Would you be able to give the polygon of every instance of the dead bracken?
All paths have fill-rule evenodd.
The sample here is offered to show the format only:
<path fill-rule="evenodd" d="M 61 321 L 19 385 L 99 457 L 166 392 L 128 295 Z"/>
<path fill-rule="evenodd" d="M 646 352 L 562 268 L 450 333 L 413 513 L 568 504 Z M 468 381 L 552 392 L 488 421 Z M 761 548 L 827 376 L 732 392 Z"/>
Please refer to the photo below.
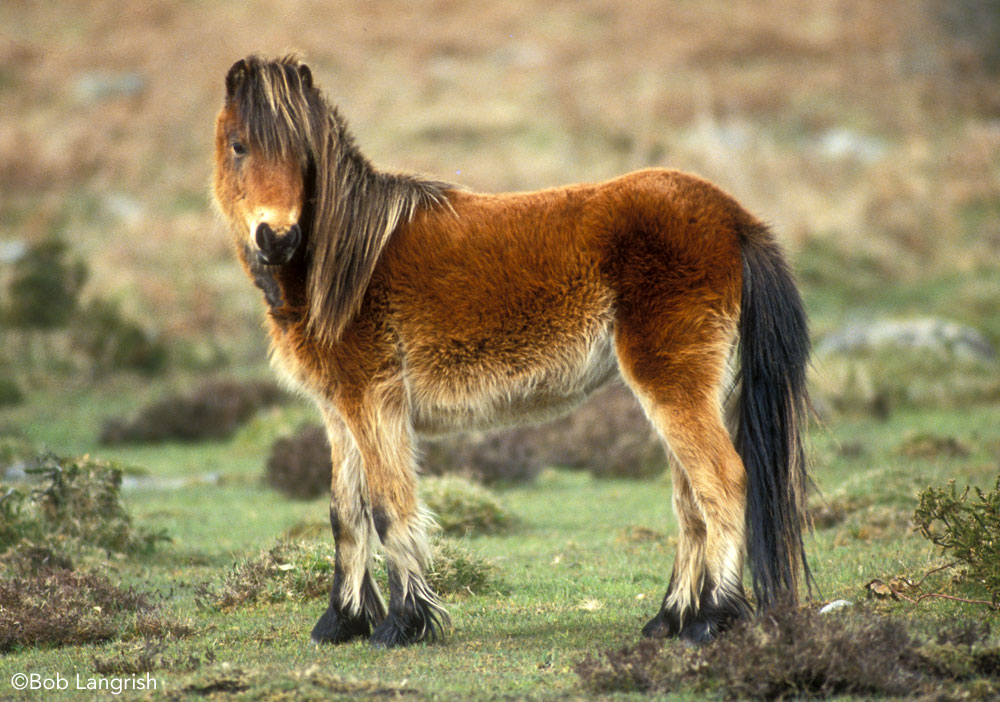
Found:
<path fill-rule="evenodd" d="M 104 576 L 93 573 L 78 573 L 66 570 L 52 570 L 33 575 L 0 580 L 0 653 L 23 647 L 46 645 L 56 646 L 75 645 L 138 636 L 176 636 L 188 633 L 188 625 L 166 620 L 151 596 L 131 587 L 123 588 L 112 583 Z"/>
<path fill-rule="evenodd" d="M 659 693 L 684 689 L 702 693 L 722 693 L 725 697 L 776 700 L 800 697 L 823 698 L 839 694 L 917 697 L 950 689 L 958 694 L 967 688 L 976 692 L 991 691 L 983 700 L 1000 692 L 1000 647 L 991 639 L 989 625 L 964 623 L 941 629 L 934 637 L 921 637 L 902 622 L 884 618 L 869 612 L 830 616 L 791 608 L 776 608 L 752 621 L 744 622 L 711 644 L 696 649 L 652 640 L 583 659 L 575 666 L 586 687 L 595 692 L 638 691 Z"/>

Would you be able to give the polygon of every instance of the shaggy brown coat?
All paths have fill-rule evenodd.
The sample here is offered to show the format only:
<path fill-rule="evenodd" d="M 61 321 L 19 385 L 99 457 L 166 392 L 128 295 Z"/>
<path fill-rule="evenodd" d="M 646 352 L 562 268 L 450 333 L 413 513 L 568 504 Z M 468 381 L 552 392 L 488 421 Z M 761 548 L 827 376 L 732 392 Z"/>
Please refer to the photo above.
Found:
<path fill-rule="evenodd" d="M 216 121 L 214 196 L 235 237 L 237 254 L 267 300 L 273 363 L 293 384 L 314 399 L 323 415 L 333 450 L 331 522 L 337 545 L 337 563 L 330 605 L 312 633 L 316 641 L 343 641 L 370 632 L 373 643 L 392 646 L 434 636 L 447 616 L 423 578 L 430 558 L 425 533 L 430 520 L 416 499 L 415 435 L 477 429 L 548 418 L 575 406 L 597 387 L 620 372 L 672 454 L 673 499 L 681 530 L 671 582 L 660 611 L 643 632 L 706 641 L 750 610 L 742 586 L 743 560 L 748 549 L 759 603 L 794 597 L 803 563 L 800 529 L 804 475 L 800 438 L 808 341 L 800 299 L 771 233 L 733 199 L 701 178 L 671 170 L 644 170 L 608 181 L 526 193 L 480 194 L 419 177 L 379 172 L 360 153 L 338 113 L 314 86 L 309 69 L 292 56 L 272 61 L 253 56 L 235 64 L 226 77 L 227 99 Z M 371 542 L 376 536 L 384 547 L 391 581 L 388 612 L 371 577 Z M 739 356 L 742 388 L 732 396 L 734 437 L 726 430 L 723 403 L 733 381 L 728 365 Z"/>

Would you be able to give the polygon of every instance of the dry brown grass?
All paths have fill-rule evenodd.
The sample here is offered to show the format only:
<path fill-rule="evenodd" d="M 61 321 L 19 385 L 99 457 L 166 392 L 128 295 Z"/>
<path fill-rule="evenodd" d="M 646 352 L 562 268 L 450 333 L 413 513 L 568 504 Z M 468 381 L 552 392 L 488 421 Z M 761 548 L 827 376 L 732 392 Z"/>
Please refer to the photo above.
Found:
<path fill-rule="evenodd" d="M 637 166 L 668 165 L 701 172 L 732 191 L 795 243 L 814 236 L 831 237 L 843 250 L 869 252 L 904 277 L 970 267 L 995 258 L 1000 245 L 997 223 L 1000 85 L 987 68 L 995 68 L 994 41 L 959 12 L 972 4 L 925 0 L 802 2 L 783 0 L 687 3 L 636 3 L 623 0 L 535 3 L 524 0 L 488 5 L 440 0 L 399 1 L 343 7 L 264 0 L 249 3 L 165 2 L 122 7 L 110 0 L 56 5 L 15 0 L 0 7 L 0 113 L 5 115 L 0 137 L 0 220 L 6 235 L 35 241 L 53 229 L 64 231 L 93 267 L 92 293 L 126 301 L 125 314 L 147 317 L 170 335 L 256 335 L 258 300 L 234 263 L 206 200 L 211 130 L 225 68 L 249 51 L 302 50 L 331 98 L 341 104 L 369 155 L 385 166 L 419 170 L 486 190 L 540 187 L 568 181 L 603 179 Z M 144 87 L 136 94 L 90 99 L 81 94 L 80 81 L 91 72 L 138 74 Z M 838 129 L 881 146 L 882 154 L 872 160 L 851 147 L 838 154 L 825 140 Z"/>

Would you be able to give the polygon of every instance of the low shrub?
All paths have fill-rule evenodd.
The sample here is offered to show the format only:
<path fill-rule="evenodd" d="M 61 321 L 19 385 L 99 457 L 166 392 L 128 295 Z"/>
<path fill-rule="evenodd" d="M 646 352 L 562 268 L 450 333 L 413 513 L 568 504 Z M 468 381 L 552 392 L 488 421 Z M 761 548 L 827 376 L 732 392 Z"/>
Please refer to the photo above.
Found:
<path fill-rule="evenodd" d="M 39 477 L 39 483 L 31 489 L 9 487 L 0 491 L 0 553 L 6 552 L 3 559 L 28 565 L 53 563 L 61 566 L 69 563 L 69 557 L 89 548 L 121 553 L 151 552 L 157 542 L 168 538 L 161 532 L 155 532 L 135 526 L 122 501 L 120 492 L 122 472 L 118 466 L 88 457 L 62 457 L 48 453 L 37 457 L 25 471 L 29 475 Z"/>
<path fill-rule="evenodd" d="M 187 625 L 167 621 L 158 613 L 158 608 L 150 596 L 131 588 L 122 588 L 111 583 L 106 577 L 93 573 L 80 573 L 63 570 L 52 570 L 27 577 L 0 579 L 0 652 L 7 652 L 21 647 L 42 645 L 63 646 L 105 641 L 118 638 L 147 635 L 154 632 L 162 636 L 178 636 L 189 632 Z"/>
<path fill-rule="evenodd" d="M 422 443 L 420 463 L 422 474 L 434 476 L 453 475 L 485 484 L 530 482 L 546 464 L 540 443 L 537 439 L 539 426 L 524 426 L 491 433 L 478 432 L 452 435 L 428 440 Z"/>
<path fill-rule="evenodd" d="M 25 255 L 14 263 L 12 279 L 6 292 L 6 304 L 0 315 L 0 322 L 12 328 L 28 330 L 46 330 L 64 327 L 72 318 L 78 309 L 80 293 L 89 274 L 86 264 L 79 259 L 71 256 L 68 244 L 60 238 L 52 237 L 30 246 Z"/>
<path fill-rule="evenodd" d="M 614 383 L 595 394 L 580 408 L 564 417 L 544 424 L 523 426 L 494 433 L 477 433 L 440 438 L 425 443 L 422 465 L 425 473 L 434 475 L 455 474 L 484 483 L 518 482 L 533 479 L 543 467 L 559 467 L 586 470 L 599 477 L 649 478 L 661 474 L 666 466 L 666 459 L 660 442 L 635 398 L 621 383 Z"/>
<path fill-rule="evenodd" d="M 14 380 L 6 378 L 0 378 L 0 407 L 19 405 L 24 402 L 25 396 L 20 386 Z"/>
<path fill-rule="evenodd" d="M 540 427 L 540 435 L 537 440 L 544 449 L 542 466 L 554 466 L 586 470 L 598 477 L 646 479 L 660 475 L 666 467 L 667 461 L 660 441 L 637 401 L 622 383 L 614 383 L 597 393 L 577 411 L 559 420 Z"/>
<path fill-rule="evenodd" d="M 329 494 L 330 489 L 332 468 L 331 461 L 331 451 L 325 431 L 320 425 L 306 425 L 292 436 L 280 438 L 273 443 L 266 463 L 265 480 L 270 487 L 289 497 L 306 500 Z"/>
<path fill-rule="evenodd" d="M 587 688 L 602 693 L 621 691 L 665 692 L 686 689 L 702 694 L 722 694 L 727 697 L 772 700 L 799 697 L 825 698 L 833 695 L 882 696 L 911 696 L 939 694 L 946 684 L 958 688 L 967 685 L 978 693 L 989 691 L 982 699 L 993 698 L 1000 690 L 1000 648 L 988 641 L 989 627 L 956 626 L 944 629 L 931 640 L 913 634 L 904 623 L 869 614 L 827 615 L 790 608 L 777 608 L 751 621 L 743 622 L 712 643 L 698 648 L 648 641 L 581 660 L 575 667 Z"/>
<path fill-rule="evenodd" d="M 949 481 L 946 488 L 929 487 L 920 494 L 918 506 L 914 514 L 914 521 L 920 533 L 942 549 L 945 554 L 966 566 L 962 571 L 964 578 L 984 587 L 994 602 L 1000 601 L 1000 475 L 994 488 L 986 493 L 977 487 L 972 498 L 968 486 L 959 494 L 954 481 Z"/>
<path fill-rule="evenodd" d="M 133 370 L 148 375 L 156 375 L 166 368 L 168 360 L 168 350 L 164 341 L 123 314 L 117 304 L 107 300 L 95 299 L 82 308 L 73 320 L 70 335 L 74 348 L 86 355 L 95 374 L 100 375 L 119 370 Z"/>
<path fill-rule="evenodd" d="M 523 433 L 533 431 L 533 427 L 484 436 L 477 434 L 452 436 L 445 439 L 430 441 L 424 444 L 421 461 L 425 473 L 433 476 L 444 475 L 455 475 L 485 483 L 516 482 L 533 479 L 542 465 L 531 446 L 521 438 Z M 312 499 L 329 493 L 332 468 L 331 463 L 331 451 L 325 430 L 317 423 L 301 427 L 294 435 L 277 439 L 272 445 L 265 468 L 265 480 L 272 488 L 289 497 L 297 499 Z"/>
<path fill-rule="evenodd" d="M 214 381 L 207 383 L 193 393 L 168 397 L 144 408 L 134 420 L 111 419 L 106 422 L 101 432 L 100 441 L 105 444 L 142 443 L 155 443 L 167 441 L 182 441 L 189 442 L 230 438 L 237 428 L 261 409 L 281 403 L 287 397 L 275 383 L 261 381 L 257 382 Z"/>

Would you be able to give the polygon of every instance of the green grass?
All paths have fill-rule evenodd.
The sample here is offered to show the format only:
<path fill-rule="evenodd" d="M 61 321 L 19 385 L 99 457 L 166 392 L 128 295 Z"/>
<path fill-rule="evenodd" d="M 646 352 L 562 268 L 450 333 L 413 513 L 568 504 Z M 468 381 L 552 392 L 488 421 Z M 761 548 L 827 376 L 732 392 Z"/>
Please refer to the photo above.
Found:
<path fill-rule="evenodd" d="M 79 450 L 97 450 L 99 456 L 145 464 L 154 477 L 189 479 L 216 470 L 225 477 L 217 484 L 192 483 L 170 490 L 141 488 L 126 492 L 126 503 L 137 524 L 168 531 L 172 538 L 152 555 L 113 559 L 111 579 L 167 595 L 168 615 L 192 622 L 193 634 L 164 642 L 165 667 L 150 674 L 173 695 L 198 700 L 201 688 L 228 684 L 254 699 L 276 698 L 292 687 L 320 697 L 355 694 L 360 680 L 404 687 L 412 699 L 482 699 L 508 695 L 543 700 L 585 696 L 572 666 L 583 656 L 636 642 L 640 627 L 658 608 L 672 559 L 672 535 L 676 534 L 668 482 L 597 480 L 583 473 L 545 471 L 534 484 L 504 490 L 497 495 L 517 521 L 507 532 L 463 538 L 465 549 L 496 564 L 505 587 L 447 600 L 454 626 L 443 643 L 392 651 L 372 650 L 365 642 L 317 648 L 308 643 L 308 631 L 325 606 L 323 599 L 259 604 L 224 613 L 200 610 L 195 601 L 198 584 L 219 580 L 236 561 L 259 553 L 298 524 L 324 522 L 327 501 L 292 502 L 264 488 L 259 478 L 271 433 L 260 428 L 266 414 L 232 440 L 201 445 L 165 445 L 149 449 L 99 450 L 89 440 L 76 445 Z M 928 409 L 898 412 L 882 423 L 866 418 L 840 420 L 812 431 L 815 479 L 826 501 L 846 507 L 841 522 L 817 530 L 806 542 L 818 585 L 817 602 L 841 598 L 860 601 L 867 581 L 905 575 L 915 579 L 941 561 L 936 549 L 911 530 L 910 519 L 920 489 L 950 479 L 988 487 L 996 478 L 996 455 L 1000 442 L 1000 406 L 992 404 L 959 412 Z M 128 642 L 52 649 L 23 649 L 0 658 L 0 684 L 6 696 L 11 675 L 22 670 L 94 676 L 94 658 L 107 659 Z M 936 601 L 914 606 L 898 602 L 877 602 L 877 608 L 931 622 L 961 616 L 995 619 L 995 615 L 973 605 Z M 87 409 L 62 405 L 50 427 L 29 429 L 30 438 L 70 442 L 84 433 L 70 424 Z M 952 437 L 969 450 L 962 455 L 910 456 L 905 447 L 918 434 Z M 89 401 L 89 412 L 116 403 L 97 394 Z M 81 699 L 82 692 L 71 689 L 45 699 Z M 947 576 L 933 584 L 948 589 Z M 26 693 L 14 699 L 39 699 Z"/>

